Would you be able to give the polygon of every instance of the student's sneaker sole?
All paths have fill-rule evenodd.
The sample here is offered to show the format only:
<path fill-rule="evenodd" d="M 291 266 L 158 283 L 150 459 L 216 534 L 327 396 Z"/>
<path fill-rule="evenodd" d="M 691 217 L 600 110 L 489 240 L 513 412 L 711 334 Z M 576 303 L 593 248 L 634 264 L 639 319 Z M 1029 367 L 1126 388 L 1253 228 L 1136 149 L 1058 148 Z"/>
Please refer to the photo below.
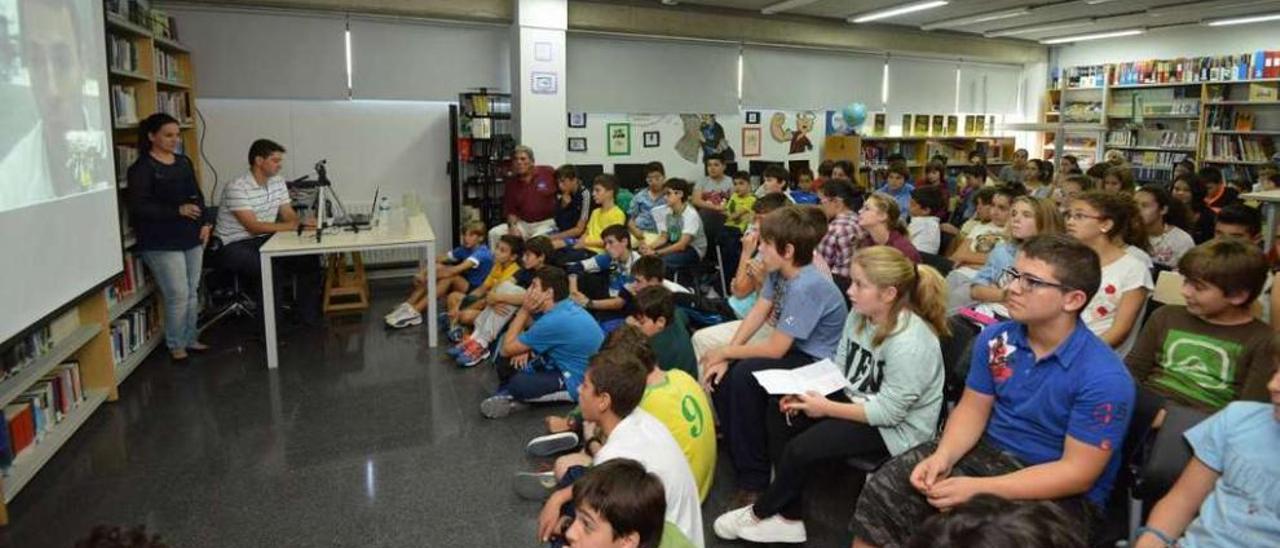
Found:
<path fill-rule="evenodd" d="M 459 366 L 463 368 L 469 368 L 474 367 L 490 357 L 491 353 L 487 348 L 483 353 L 473 356 L 469 356 L 464 353 L 459 355 L 457 358 Z"/>
<path fill-rule="evenodd" d="M 535 438 L 526 445 L 526 452 L 530 455 L 536 457 L 550 457 L 562 453 L 570 451 L 578 447 L 580 443 L 580 438 L 575 432 L 562 432 L 560 433 L 546 435 Z"/>
<path fill-rule="evenodd" d="M 553 472 L 542 472 L 538 473 L 528 472 L 519 472 L 513 477 L 513 489 L 517 495 L 523 499 L 535 501 L 545 501 L 557 483 Z"/>
<path fill-rule="evenodd" d="M 487 418 L 494 419 L 503 418 L 518 410 L 525 409 L 526 405 L 509 396 L 491 396 L 480 403 L 480 410 L 483 416 Z"/>
<path fill-rule="evenodd" d="M 424 319 L 420 316 L 408 317 L 398 317 L 392 321 L 388 321 L 387 324 L 390 328 L 401 329 L 422 324 Z"/>

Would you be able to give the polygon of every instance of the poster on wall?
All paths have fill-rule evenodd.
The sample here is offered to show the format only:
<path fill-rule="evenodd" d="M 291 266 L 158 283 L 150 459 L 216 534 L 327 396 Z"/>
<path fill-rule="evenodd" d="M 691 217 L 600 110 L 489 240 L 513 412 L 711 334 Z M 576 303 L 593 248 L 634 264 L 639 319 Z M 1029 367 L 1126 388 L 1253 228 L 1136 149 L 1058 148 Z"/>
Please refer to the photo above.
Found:
<path fill-rule="evenodd" d="M 747 111 L 745 114 L 745 124 L 752 125 L 756 125 L 760 124 L 760 112 L 756 111 Z"/>
<path fill-rule="evenodd" d="M 587 139 L 584 137 L 570 137 L 568 140 L 568 151 L 573 152 L 587 152 Z"/>
<path fill-rule="evenodd" d="M 946 123 L 946 136 L 955 136 L 958 134 L 959 126 L 959 120 L 958 116 L 954 115 L 948 115 Z"/>
<path fill-rule="evenodd" d="M 660 146 L 660 132 L 656 131 L 647 131 L 643 133 L 643 148 L 656 148 Z"/>
<path fill-rule="evenodd" d="M 813 146 L 808 134 L 813 130 L 816 120 L 816 114 L 811 111 L 807 111 L 794 114 L 794 126 L 790 129 L 786 124 L 786 115 L 780 112 L 774 114 L 771 118 L 770 130 L 772 139 L 780 143 L 790 143 L 788 154 L 797 154 L 812 150 Z"/>
<path fill-rule="evenodd" d="M 729 144 L 724 128 L 716 119 L 715 114 L 680 114 L 683 130 L 683 134 L 674 146 L 677 154 L 690 163 L 700 163 L 700 152 L 702 159 L 711 154 L 718 154 L 722 156 L 725 162 L 733 162 L 736 154 Z"/>
<path fill-rule="evenodd" d="M 932 122 L 930 134 L 940 136 L 945 134 L 945 119 L 944 115 L 932 115 Z"/>
<path fill-rule="evenodd" d="M 628 123 L 610 123 L 606 125 L 607 155 L 612 156 L 622 156 L 631 154 L 631 125 Z"/>
<path fill-rule="evenodd" d="M 744 127 L 742 130 L 742 151 L 744 157 L 757 157 L 762 155 L 762 130 L 757 127 Z"/>
<path fill-rule="evenodd" d="M 913 118 L 914 120 L 913 135 L 921 136 L 925 136 L 929 135 L 930 127 L 930 119 L 929 115 L 917 114 Z"/>
<path fill-rule="evenodd" d="M 568 115 L 568 128 L 585 128 L 587 124 L 587 113 L 576 113 L 570 112 Z"/>

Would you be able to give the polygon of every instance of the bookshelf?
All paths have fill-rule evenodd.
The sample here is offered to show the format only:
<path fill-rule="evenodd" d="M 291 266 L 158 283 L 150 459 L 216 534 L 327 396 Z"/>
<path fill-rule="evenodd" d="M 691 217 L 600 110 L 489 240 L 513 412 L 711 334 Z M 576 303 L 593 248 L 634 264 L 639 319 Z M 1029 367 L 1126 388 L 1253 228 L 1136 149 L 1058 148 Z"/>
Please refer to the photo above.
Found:
<path fill-rule="evenodd" d="M 512 131 L 512 99 L 510 94 L 492 92 L 484 87 L 475 92 L 460 93 L 458 105 L 450 105 L 451 147 L 451 195 L 452 217 L 461 221 L 453 227 L 452 241 L 459 242 L 460 234 L 458 228 L 468 220 L 477 219 L 492 227 L 505 222 L 502 207 L 502 198 L 505 177 L 511 168 L 510 164 L 516 143 Z"/>
<path fill-rule="evenodd" d="M 1016 147 L 1014 137 L 976 136 L 963 137 L 949 136 L 852 136 L 856 139 L 858 154 L 854 163 L 858 176 L 858 184 L 866 188 L 875 188 L 884 183 L 888 168 L 887 157 L 892 154 L 900 154 L 904 156 L 913 180 L 923 180 L 925 168 L 932 157 L 939 154 L 947 157 L 948 175 L 955 176 L 954 171 L 969 165 L 968 158 L 971 152 L 978 151 L 986 158 L 988 167 L 1009 163 Z M 829 154 L 828 150 L 838 151 L 843 150 L 843 146 L 832 149 L 833 144 L 829 138 L 824 149 L 824 159 L 840 160 L 849 159 L 842 154 L 838 156 Z"/>
<path fill-rule="evenodd" d="M 1218 82 L 1204 85 L 1203 94 L 1206 107 L 1202 122 L 1207 130 L 1201 141 L 1203 164 L 1218 166 L 1228 179 L 1251 183 L 1256 180 L 1257 167 L 1271 163 L 1276 152 L 1275 138 L 1280 135 L 1280 92 L 1280 83 L 1270 79 Z"/>

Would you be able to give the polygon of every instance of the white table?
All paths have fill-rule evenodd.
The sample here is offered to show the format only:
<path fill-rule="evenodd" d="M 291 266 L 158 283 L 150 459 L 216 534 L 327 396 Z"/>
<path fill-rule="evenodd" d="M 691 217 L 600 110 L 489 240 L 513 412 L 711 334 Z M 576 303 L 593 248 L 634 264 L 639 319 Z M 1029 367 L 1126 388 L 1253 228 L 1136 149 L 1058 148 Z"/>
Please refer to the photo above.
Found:
<path fill-rule="evenodd" d="M 1253 200 L 1259 202 L 1264 216 L 1263 230 L 1264 244 L 1264 250 L 1268 251 L 1272 248 L 1276 235 L 1275 229 L 1277 218 L 1277 208 L 1280 207 L 1280 190 L 1270 190 L 1270 191 L 1242 194 L 1239 199 L 1246 200 Z"/>
<path fill-rule="evenodd" d="M 427 270 L 428 330 L 429 347 L 436 347 L 438 343 L 437 321 L 436 255 L 436 238 L 425 216 L 419 215 L 407 219 L 405 231 L 382 234 L 363 229 L 358 233 L 335 229 L 326 229 L 321 241 L 317 242 L 314 230 L 304 232 L 300 235 L 296 232 L 281 232 L 274 235 L 260 249 L 261 272 L 267 360 L 269 369 L 276 369 L 279 363 L 275 315 L 272 259 L 280 257 L 408 248 L 421 248 L 420 264 L 424 263 Z"/>

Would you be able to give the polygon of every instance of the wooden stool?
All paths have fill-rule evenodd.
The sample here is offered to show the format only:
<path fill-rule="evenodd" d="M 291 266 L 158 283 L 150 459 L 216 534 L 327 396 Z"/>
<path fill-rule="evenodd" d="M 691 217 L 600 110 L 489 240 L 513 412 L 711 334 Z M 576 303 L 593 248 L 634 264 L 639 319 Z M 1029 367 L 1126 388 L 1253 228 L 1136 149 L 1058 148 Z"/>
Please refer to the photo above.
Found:
<path fill-rule="evenodd" d="M 369 307 L 369 289 L 362 258 L 360 252 L 351 252 L 352 268 L 348 270 L 345 253 L 328 254 L 327 261 L 325 287 L 323 297 L 323 310 L 325 314 L 334 314 L 362 312 Z"/>

